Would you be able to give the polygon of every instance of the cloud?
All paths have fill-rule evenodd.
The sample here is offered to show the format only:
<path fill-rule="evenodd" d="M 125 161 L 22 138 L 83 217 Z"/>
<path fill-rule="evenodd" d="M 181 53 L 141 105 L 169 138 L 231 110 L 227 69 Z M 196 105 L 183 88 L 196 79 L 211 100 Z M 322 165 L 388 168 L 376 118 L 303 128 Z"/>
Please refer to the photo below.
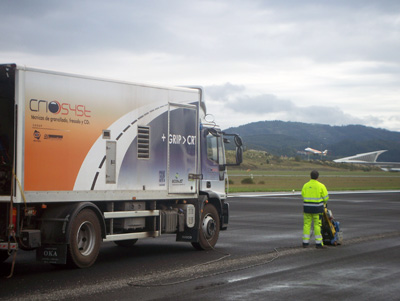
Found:
<path fill-rule="evenodd" d="M 0 4 L 0 16 L 2 20 L 2 37 L 5 32 L 8 39 L 2 39 L 1 46 L 4 51 L 26 51 L 48 55 L 52 55 L 76 53 L 88 53 L 98 50 L 129 49 L 133 52 L 144 52 L 151 47 L 154 52 L 161 49 L 168 49 L 169 44 L 175 44 L 174 39 L 163 24 L 165 20 L 162 13 L 162 9 L 168 10 L 168 6 L 162 2 L 146 1 L 95 1 L 91 0 L 81 1 L 49 1 L 39 0 L 34 2 L 30 1 L 12 1 L 6 0 Z M 153 9 L 156 3 L 157 9 Z"/>
<path fill-rule="evenodd" d="M 207 86 L 206 92 L 212 99 L 217 100 L 224 100 L 229 97 L 237 93 L 243 92 L 245 90 L 245 86 L 241 85 L 235 85 L 228 82 L 222 85 L 215 85 Z"/>
<path fill-rule="evenodd" d="M 239 97 L 230 103 L 230 107 L 234 110 L 239 112 L 256 114 L 263 115 L 270 113 L 289 112 L 295 110 L 296 106 L 289 100 L 279 99 L 275 95 L 269 94 L 262 94 L 264 95 L 252 96 L 245 96 Z"/>
<path fill-rule="evenodd" d="M 356 0 L 352 1 L 284 0 L 280 1 L 262 0 L 210 0 L 196 1 L 174 0 L 118 0 L 114 1 L 98 0 L 64 1 L 42 0 L 1 0 L 0 5 L 0 16 L 2 23 L 0 30 L 0 62 L 14 62 L 42 68 L 140 82 L 147 82 L 164 85 L 206 85 L 210 99 L 208 107 L 231 112 L 235 117 L 221 116 L 229 122 L 240 122 L 246 118 L 272 118 L 286 120 L 307 120 L 307 116 L 335 124 L 358 122 L 400 130 L 400 122 L 394 117 L 399 112 L 400 50 L 400 2 L 396 0 Z"/>
<path fill-rule="evenodd" d="M 270 62 L 283 57 L 309 58 L 313 60 L 326 62 L 369 59 L 385 61 L 389 59 L 399 62 L 400 43 L 397 37 L 399 22 L 397 12 L 400 8 L 396 1 L 383 1 L 383 5 L 368 1 L 350 4 L 345 1 L 326 2 L 322 4 L 318 1 L 306 1 L 299 5 L 292 1 L 283 1 L 279 3 L 272 1 L 183 1 L 176 0 L 164 1 L 104 1 L 96 0 L 74 1 L 52 1 L 48 0 L 28 1 L 3 0 L 0 5 L 0 16 L 2 20 L 2 37 L 1 48 L 5 51 L 29 51 L 50 55 L 75 52 L 92 52 L 98 49 L 122 49 L 136 53 L 144 52 L 150 49 L 154 52 L 171 52 L 195 59 L 220 60 L 226 61 L 246 58 L 247 61 Z"/>
<path fill-rule="evenodd" d="M 235 85 L 228 83 L 220 86 L 205 87 L 206 94 L 211 98 L 211 103 L 223 94 L 225 101 L 220 103 L 218 111 L 230 112 L 235 116 L 240 115 L 242 120 L 273 120 L 296 121 L 308 123 L 315 123 L 335 125 L 358 124 L 368 124 L 370 123 L 379 124 L 383 122 L 380 118 L 370 116 L 364 119 L 343 112 L 339 107 L 333 106 L 311 105 L 307 106 L 298 105 L 291 100 L 286 99 L 282 99 L 272 94 L 263 94 L 251 96 L 243 85 Z M 208 92 L 211 87 L 211 93 Z"/>
<path fill-rule="evenodd" d="M 285 120 L 306 122 L 307 123 L 315 123 L 335 125 L 360 124 L 364 124 L 363 120 L 349 114 L 344 113 L 341 109 L 337 107 L 321 106 L 310 106 L 306 107 L 295 107 L 293 111 L 286 112 L 288 119 Z"/>

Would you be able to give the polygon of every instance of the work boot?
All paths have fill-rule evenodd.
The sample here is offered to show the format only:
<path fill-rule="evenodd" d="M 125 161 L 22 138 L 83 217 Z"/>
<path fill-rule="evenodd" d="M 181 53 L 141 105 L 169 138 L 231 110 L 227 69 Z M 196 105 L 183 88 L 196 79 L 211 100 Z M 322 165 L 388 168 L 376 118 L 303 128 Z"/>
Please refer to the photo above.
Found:
<path fill-rule="evenodd" d="M 326 249 L 326 246 L 325 246 L 321 244 L 317 244 L 316 247 L 318 249 Z"/>
<path fill-rule="evenodd" d="M 309 245 L 309 243 L 303 243 L 303 248 L 307 248 Z"/>

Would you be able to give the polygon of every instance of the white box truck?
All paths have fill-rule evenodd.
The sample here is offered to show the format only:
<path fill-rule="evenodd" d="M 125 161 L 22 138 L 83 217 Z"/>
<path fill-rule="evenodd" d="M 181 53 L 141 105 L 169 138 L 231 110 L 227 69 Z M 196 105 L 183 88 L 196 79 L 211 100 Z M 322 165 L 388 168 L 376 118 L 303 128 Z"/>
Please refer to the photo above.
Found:
<path fill-rule="evenodd" d="M 55 264 L 68 264 L 81 268 L 89 267 L 96 261 L 102 241 L 113 241 L 120 246 L 131 246 L 140 238 L 158 237 L 165 233 L 175 233 L 177 241 L 190 242 L 197 250 L 215 247 L 220 231 L 227 228 L 230 207 L 226 201 L 227 165 L 239 165 L 242 160 L 242 143 L 239 135 L 223 133 L 213 122 L 205 121 L 206 109 L 201 88 L 176 88 L 124 82 L 43 70 L 12 64 L 2 64 L 0 68 L 0 262 L 4 261 L 15 249 L 36 250 L 38 260 Z M 226 163 L 224 143 L 229 143 L 229 136 L 236 150 L 236 160 L 230 164 Z"/>

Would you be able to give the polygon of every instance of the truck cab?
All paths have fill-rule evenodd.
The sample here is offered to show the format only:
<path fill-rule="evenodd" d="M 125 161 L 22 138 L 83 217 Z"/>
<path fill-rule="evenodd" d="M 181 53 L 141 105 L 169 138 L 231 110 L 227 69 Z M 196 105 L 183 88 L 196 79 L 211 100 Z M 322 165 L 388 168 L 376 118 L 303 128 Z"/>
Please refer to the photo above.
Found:
<path fill-rule="evenodd" d="M 236 134 L 229 134 L 222 131 L 218 128 L 205 126 L 201 128 L 201 168 L 202 178 L 200 190 L 206 192 L 211 192 L 218 195 L 219 198 L 226 199 L 227 182 L 228 182 L 227 166 L 231 166 L 240 165 L 242 162 L 242 139 Z M 236 162 L 227 163 L 225 152 L 225 144 L 229 144 L 232 142 L 227 137 L 232 137 L 235 144 L 234 146 L 236 150 Z"/>
<path fill-rule="evenodd" d="M 227 195 L 228 181 L 227 166 L 236 166 L 242 164 L 242 154 L 243 150 L 241 137 L 236 134 L 228 134 L 215 127 L 203 126 L 200 127 L 201 159 L 201 174 L 202 176 L 200 188 L 200 194 L 206 195 L 211 204 L 218 210 L 220 218 L 219 229 L 226 230 L 229 222 L 229 203 L 226 202 Z M 232 137 L 234 142 L 235 154 L 235 162 L 227 162 L 225 148 L 225 144 L 230 144 L 231 142 L 228 138 Z M 207 229 L 203 229 L 203 233 L 207 233 Z"/>

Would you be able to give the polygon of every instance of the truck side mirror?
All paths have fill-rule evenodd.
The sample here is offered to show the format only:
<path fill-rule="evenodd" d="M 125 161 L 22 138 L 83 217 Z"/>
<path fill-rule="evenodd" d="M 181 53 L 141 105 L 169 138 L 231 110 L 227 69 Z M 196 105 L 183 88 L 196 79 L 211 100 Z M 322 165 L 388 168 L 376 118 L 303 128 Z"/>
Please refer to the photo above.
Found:
<path fill-rule="evenodd" d="M 241 146 L 239 147 L 237 147 L 236 152 L 236 164 L 239 165 L 243 162 L 243 147 Z"/>
<path fill-rule="evenodd" d="M 243 145 L 243 143 L 241 137 L 237 135 L 235 135 L 234 140 L 235 138 L 235 143 L 237 147 L 242 147 Z"/>
<path fill-rule="evenodd" d="M 224 136 L 233 136 L 233 139 L 235 143 L 236 149 L 236 163 L 232 164 L 225 164 L 225 166 L 236 166 L 240 165 L 243 161 L 243 144 L 242 140 L 240 136 L 236 134 L 231 134 L 223 133 Z M 230 141 L 224 137 L 224 141 L 225 143 L 229 143 Z"/>

